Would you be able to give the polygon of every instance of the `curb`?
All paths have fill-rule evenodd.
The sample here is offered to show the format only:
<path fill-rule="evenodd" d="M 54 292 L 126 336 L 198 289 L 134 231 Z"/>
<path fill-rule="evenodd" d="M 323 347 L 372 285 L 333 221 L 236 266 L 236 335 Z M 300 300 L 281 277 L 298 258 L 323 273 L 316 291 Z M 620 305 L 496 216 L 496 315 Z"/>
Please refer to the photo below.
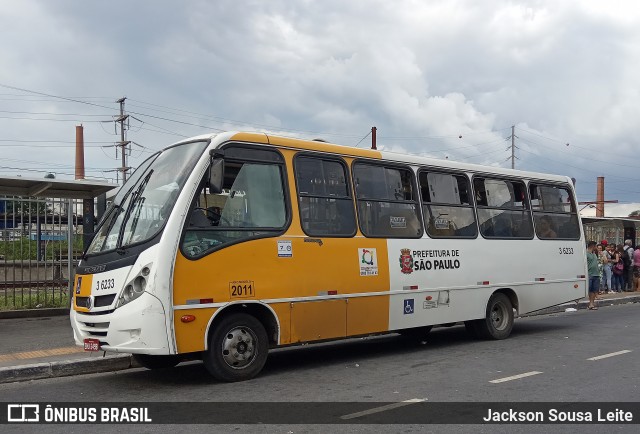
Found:
<path fill-rule="evenodd" d="M 542 315 L 565 312 L 566 308 L 574 308 L 579 310 L 583 309 L 587 309 L 589 302 L 588 300 L 579 300 L 581 301 L 566 303 L 526 314 L 520 315 L 520 317 L 525 317 Z M 596 300 L 596 306 L 600 307 L 632 303 L 640 303 L 640 295 L 628 295 L 626 296 L 620 296 L 619 298 L 603 299 Z"/>
<path fill-rule="evenodd" d="M 89 359 L 49 362 L 0 368 L 0 384 L 5 383 L 25 381 L 60 377 L 116 371 L 139 367 L 130 354 L 121 355 Z"/>
<path fill-rule="evenodd" d="M 43 309 L 30 309 L 16 310 L 0 311 L 0 319 L 9 319 L 28 318 L 39 317 L 58 316 L 69 315 L 70 308 L 45 308 Z"/>

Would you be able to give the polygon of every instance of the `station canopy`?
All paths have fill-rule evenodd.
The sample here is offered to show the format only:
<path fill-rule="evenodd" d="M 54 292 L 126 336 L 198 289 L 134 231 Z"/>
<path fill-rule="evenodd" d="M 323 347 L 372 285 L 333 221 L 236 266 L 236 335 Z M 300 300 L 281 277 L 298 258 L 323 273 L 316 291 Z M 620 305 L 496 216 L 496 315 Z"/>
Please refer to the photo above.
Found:
<path fill-rule="evenodd" d="M 105 182 L 101 182 L 84 180 L 59 180 L 51 178 L 43 178 L 9 177 L 5 176 L 0 178 L 0 196 L 15 196 L 56 198 L 79 199 L 92 199 L 119 187 L 118 185 Z"/>

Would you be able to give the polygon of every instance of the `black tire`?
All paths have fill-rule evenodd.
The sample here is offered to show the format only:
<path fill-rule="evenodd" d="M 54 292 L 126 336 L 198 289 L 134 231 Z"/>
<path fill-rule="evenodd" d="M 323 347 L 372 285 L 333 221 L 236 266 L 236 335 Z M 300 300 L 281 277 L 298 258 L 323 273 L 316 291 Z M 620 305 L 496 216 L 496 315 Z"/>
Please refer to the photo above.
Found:
<path fill-rule="evenodd" d="M 486 311 L 486 318 L 473 321 L 476 335 L 480 338 L 490 340 L 497 340 L 506 339 L 511 333 L 513 327 L 514 319 L 513 307 L 509 298 L 504 293 L 494 293 L 489 300 Z"/>
<path fill-rule="evenodd" d="M 432 330 L 433 326 L 422 326 L 424 327 L 419 327 L 400 330 L 399 329 L 398 333 L 405 338 L 412 340 L 419 341 L 424 339 L 429 333 Z"/>
<path fill-rule="evenodd" d="M 252 316 L 244 313 L 238 313 L 227 316 L 218 323 L 210 337 L 208 349 L 204 352 L 203 359 L 206 368 L 212 376 L 221 381 L 234 382 L 247 380 L 256 376 L 262 369 L 266 361 L 268 353 L 268 339 L 266 331 L 262 323 Z"/>
<path fill-rule="evenodd" d="M 155 355 L 137 354 L 133 354 L 134 360 L 140 365 L 145 368 L 153 370 L 158 369 L 172 368 L 176 366 L 181 360 L 180 356 L 174 355 Z"/>

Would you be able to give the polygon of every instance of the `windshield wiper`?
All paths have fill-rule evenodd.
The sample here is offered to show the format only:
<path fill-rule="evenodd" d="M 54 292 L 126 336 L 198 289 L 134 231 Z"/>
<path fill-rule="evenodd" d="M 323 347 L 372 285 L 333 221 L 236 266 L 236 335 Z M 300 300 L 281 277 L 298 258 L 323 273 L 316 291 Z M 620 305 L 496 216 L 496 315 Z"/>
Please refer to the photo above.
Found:
<path fill-rule="evenodd" d="M 103 219 L 105 219 L 105 224 L 108 215 L 113 214 L 106 230 L 105 233 L 109 234 L 118 220 L 118 214 L 123 211 L 121 204 L 125 202 L 137 184 L 134 182 L 127 192 L 124 194 L 122 199 L 119 203 L 113 202 L 109 208 L 105 213 Z M 80 259 L 86 260 L 87 256 L 88 245 L 86 250 L 84 251 Z M 99 225 L 96 229 L 96 231 L 101 229 Z"/>
<path fill-rule="evenodd" d="M 123 217 L 122 224 L 120 231 L 118 236 L 117 247 L 116 251 L 122 255 L 125 251 L 123 247 L 122 248 L 122 243 L 127 222 L 130 215 L 140 198 L 142 193 L 146 187 L 152 174 L 155 172 L 152 168 L 142 180 L 135 191 L 131 195 L 131 199 Z M 127 196 L 130 194 L 127 192 Z"/>

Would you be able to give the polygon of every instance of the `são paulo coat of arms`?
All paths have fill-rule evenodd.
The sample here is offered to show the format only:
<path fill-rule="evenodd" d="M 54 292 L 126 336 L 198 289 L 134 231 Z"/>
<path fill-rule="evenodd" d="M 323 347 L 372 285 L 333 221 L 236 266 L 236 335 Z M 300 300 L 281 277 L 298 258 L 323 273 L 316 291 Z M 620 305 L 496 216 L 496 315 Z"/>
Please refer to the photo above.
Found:
<path fill-rule="evenodd" d="M 411 274 L 413 270 L 413 258 L 411 255 L 411 249 L 401 249 L 401 254 L 399 260 L 401 268 L 401 272 L 404 274 Z"/>

